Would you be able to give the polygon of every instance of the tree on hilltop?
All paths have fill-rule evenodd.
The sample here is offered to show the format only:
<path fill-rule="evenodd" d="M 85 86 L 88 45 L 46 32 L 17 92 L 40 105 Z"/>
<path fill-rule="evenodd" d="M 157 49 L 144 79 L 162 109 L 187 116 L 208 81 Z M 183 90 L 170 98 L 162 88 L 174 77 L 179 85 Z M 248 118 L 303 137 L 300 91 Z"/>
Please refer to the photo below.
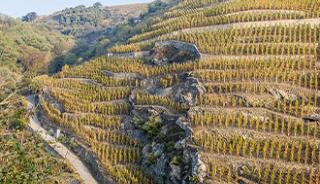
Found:
<path fill-rule="evenodd" d="M 38 17 L 37 13 L 35 12 L 31 12 L 26 15 L 22 17 L 22 21 L 27 22 L 31 22 L 35 21 Z"/>

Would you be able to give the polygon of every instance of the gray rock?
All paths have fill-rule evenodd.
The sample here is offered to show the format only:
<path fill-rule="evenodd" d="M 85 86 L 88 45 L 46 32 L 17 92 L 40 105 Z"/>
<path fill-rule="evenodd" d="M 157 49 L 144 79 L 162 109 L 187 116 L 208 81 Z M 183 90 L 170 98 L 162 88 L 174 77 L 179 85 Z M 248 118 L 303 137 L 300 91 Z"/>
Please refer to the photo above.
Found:
<path fill-rule="evenodd" d="M 161 144 L 153 143 L 152 146 L 152 150 L 155 156 L 158 157 L 164 152 L 164 148 L 165 148 L 163 144 Z"/>
<path fill-rule="evenodd" d="M 196 100 L 197 96 L 199 96 L 205 93 L 206 91 L 205 87 L 203 85 L 197 78 L 191 77 L 186 77 L 185 82 L 182 83 L 177 86 L 173 89 L 174 92 L 173 97 L 175 101 L 180 103 L 185 104 L 189 106 L 195 106 L 196 104 Z"/>
<path fill-rule="evenodd" d="M 178 183 L 176 184 L 180 183 L 182 174 L 181 172 L 182 172 L 180 167 L 171 163 L 169 165 L 171 170 L 170 174 L 170 178 L 173 183 Z"/>
<path fill-rule="evenodd" d="M 168 41 L 160 42 L 156 43 L 154 48 L 152 52 L 151 50 L 151 55 L 153 59 L 152 63 L 156 65 L 164 65 L 172 63 L 180 63 L 192 60 L 200 59 L 201 55 L 196 45 L 184 42 L 179 41 L 175 41 L 171 40 L 173 41 Z"/>
<path fill-rule="evenodd" d="M 175 144 L 174 148 L 178 150 L 186 148 L 187 144 L 187 140 L 185 139 L 179 141 Z"/>
<path fill-rule="evenodd" d="M 200 158 L 200 154 L 196 153 L 197 154 L 192 155 L 192 174 L 193 176 L 197 176 L 198 179 L 200 183 L 203 183 L 206 176 L 206 166 Z"/>
<path fill-rule="evenodd" d="M 168 158 L 164 153 L 163 155 L 161 155 L 157 162 L 152 168 L 153 172 L 158 180 L 159 181 L 163 181 L 161 182 L 159 183 L 166 183 L 165 178 L 169 178 L 167 176 L 168 172 L 167 168 Z"/>

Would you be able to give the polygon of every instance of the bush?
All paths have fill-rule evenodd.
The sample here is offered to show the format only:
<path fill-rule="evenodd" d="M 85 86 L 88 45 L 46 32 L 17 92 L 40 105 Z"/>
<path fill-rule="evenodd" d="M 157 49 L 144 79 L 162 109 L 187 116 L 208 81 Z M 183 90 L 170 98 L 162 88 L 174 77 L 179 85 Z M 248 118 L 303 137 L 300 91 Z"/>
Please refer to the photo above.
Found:
<path fill-rule="evenodd" d="M 157 159 L 157 158 L 153 153 L 149 153 L 147 156 L 147 165 L 154 165 L 156 163 Z"/>
<path fill-rule="evenodd" d="M 21 130 L 25 129 L 27 125 L 27 122 L 23 121 L 25 120 L 19 119 L 15 119 L 11 121 L 9 127 L 10 129 Z"/>
<path fill-rule="evenodd" d="M 170 163 L 177 166 L 181 166 L 183 163 L 183 158 L 180 156 L 174 156 L 171 161 Z"/>
<path fill-rule="evenodd" d="M 142 129 L 146 131 L 149 137 L 153 137 L 157 136 L 160 132 L 162 124 L 161 121 L 160 117 L 156 116 L 158 117 L 150 117 L 149 121 L 148 121 L 143 125 Z"/>

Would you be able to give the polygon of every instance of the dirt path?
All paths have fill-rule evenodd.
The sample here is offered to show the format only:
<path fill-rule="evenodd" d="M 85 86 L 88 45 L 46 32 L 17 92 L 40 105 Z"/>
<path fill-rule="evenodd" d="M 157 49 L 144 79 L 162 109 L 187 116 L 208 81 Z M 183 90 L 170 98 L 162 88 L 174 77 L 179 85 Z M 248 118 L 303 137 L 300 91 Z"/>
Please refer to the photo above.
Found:
<path fill-rule="evenodd" d="M 30 118 L 29 123 L 29 127 L 35 132 L 40 135 L 41 138 L 46 142 L 60 155 L 67 160 L 74 170 L 78 173 L 84 184 L 98 184 L 98 183 L 93 177 L 88 169 L 82 162 L 79 158 L 79 157 L 74 154 L 66 147 L 62 144 L 56 141 L 56 139 L 52 136 L 43 128 L 42 128 L 38 119 L 35 115 L 31 115 Z M 29 96 L 28 99 L 28 105 L 30 110 L 34 108 L 35 104 L 35 101 L 33 96 Z"/>

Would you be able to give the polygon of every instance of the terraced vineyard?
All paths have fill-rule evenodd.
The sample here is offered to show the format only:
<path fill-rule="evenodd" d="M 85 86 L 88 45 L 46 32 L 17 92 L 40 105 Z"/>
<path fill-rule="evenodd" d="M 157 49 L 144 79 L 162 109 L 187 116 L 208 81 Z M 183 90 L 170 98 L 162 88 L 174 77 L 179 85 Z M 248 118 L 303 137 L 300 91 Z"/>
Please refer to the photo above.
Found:
<path fill-rule="evenodd" d="M 52 77 L 40 77 L 35 80 L 35 84 L 40 84 L 40 105 L 47 116 L 59 126 L 71 132 L 95 154 L 114 182 L 119 183 L 228 183 L 320 183 L 320 151 L 319 116 L 320 112 L 319 75 L 320 6 L 317 0 L 237 0 L 222 2 L 215 0 L 186 0 L 171 8 L 153 23 L 149 30 L 130 39 L 127 45 L 118 45 L 108 50 L 115 56 L 125 53 L 148 51 L 166 40 L 176 40 L 195 44 L 201 53 L 201 59 L 187 61 L 177 60 L 159 65 L 150 62 L 154 56 L 155 49 L 145 58 L 100 57 L 74 68 L 64 67 L 63 71 Z"/>

